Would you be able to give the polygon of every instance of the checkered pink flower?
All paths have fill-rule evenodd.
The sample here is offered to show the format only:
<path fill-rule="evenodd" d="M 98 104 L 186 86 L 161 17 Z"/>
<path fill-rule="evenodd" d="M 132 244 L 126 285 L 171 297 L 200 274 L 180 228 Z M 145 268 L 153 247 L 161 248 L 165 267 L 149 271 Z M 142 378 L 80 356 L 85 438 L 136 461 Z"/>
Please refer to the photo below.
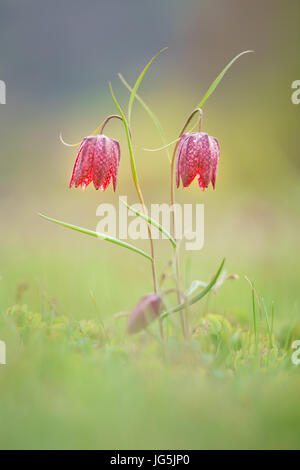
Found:
<path fill-rule="evenodd" d="M 69 185 L 70 189 L 74 185 L 76 187 L 80 186 L 84 189 L 93 181 L 96 190 L 100 189 L 104 191 L 112 180 L 114 191 L 116 190 L 117 179 L 120 157 L 120 147 L 119 142 L 100 134 L 101 135 L 89 136 L 84 138 L 80 146 Z"/>
<path fill-rule="evenodd" d="M 157 293 L 153 293 L 145 296 L 138 302 L 130 316 L 127 331 L 130 334 L 134 334 L 144 329 L 154 320 L 159 316 L 161 308 L 161 298 Z"/>
<path fill-rule="evenodd" d="M 181 176 L 183 187 L 188 187 L 197 175 L 200 188 L 203 190 L 208 187 L 209 183 L 212 183 L 213 188 L 215 188 L 216 176 L 218 167 L 220 152 L 220 148 L 217 139 L 202 132 L 184 133 L 180 139 L 177 151 L 176 170 L 176 183 L 178 188 L 179 186 Z"/>

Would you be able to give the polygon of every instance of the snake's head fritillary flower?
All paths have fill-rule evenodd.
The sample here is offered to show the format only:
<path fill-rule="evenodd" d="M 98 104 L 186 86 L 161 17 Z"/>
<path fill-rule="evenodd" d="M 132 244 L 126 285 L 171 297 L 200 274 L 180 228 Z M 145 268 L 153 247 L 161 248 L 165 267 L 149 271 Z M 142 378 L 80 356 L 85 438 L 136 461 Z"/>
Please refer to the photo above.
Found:
<path fill-rule="evenodd" d="M 73 170 L 69 186 L 70 188 L 74 185 L 76 187 L 80 186 L 84 189 L 93 181 L 96 190 L 100 189 L 104 191 L 112 180 L 114 190 L 115 192 L 116 187 L 120 156 L 120 147 L 119 142 L 102 134 L 98 135 L 90 136 L 84 138 L 80 146 Z"/>
<path fill-rule="evenodd" d="M 144 329 L 154 320 L 159 316 L 161 308 L 161 297 L 157 294 L 153 293 L 145 296 L 138 302 L 130 316 L 127 331 L 130 334 L 134 334 Z"/>
<path fill-rule="evenodd" d="M 217 139 L 202 132 L 196 132 L 183 134 L 178 144 L 176 164 L 176 183 L 178 188 L 179 186 L 181 176 L 183 187 L 188 187 L 197 175 L 200 188 L 203 190 L 208 187 L 209 183 L 212 183 L 213 188 L 215 188 L 216 176 L 218 167 L 220 152 L 219 144 Z"/>

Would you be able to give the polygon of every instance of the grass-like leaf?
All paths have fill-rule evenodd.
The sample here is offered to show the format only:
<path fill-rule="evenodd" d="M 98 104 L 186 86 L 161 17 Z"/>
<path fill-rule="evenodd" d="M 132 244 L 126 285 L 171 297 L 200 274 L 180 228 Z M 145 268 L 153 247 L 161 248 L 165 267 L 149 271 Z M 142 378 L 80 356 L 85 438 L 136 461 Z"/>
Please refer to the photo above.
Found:
<path fill-rule="evenodd" d="M 131 117 L 132 107 L 137 91 L 144 76 L 146 72 L 152 63 L 160 54 L 166 50 L 167 50 L 167 47 L 161 50 L 155 55 L 154 55 L 144 68 L 136 81 L 131 93 L 129 100 L 128 109 L 128 121 L 130 124 Z"/>
<path fill-rule="evenodd" d="M 262 303 L 266 319 L 266 322 L 268 334 L 269 338 L 270 346 L 272 349 L 273 347 L 272 333 L 270 324 L 269 319 L 268 312 L 266 307 L 265 302 L 263 298 L 261 298 Z"/>
<path fill-rule="evenodd" d="M 273 336 L 274 320 L 274 301 L 272 301 L 271 314 L 271 330 Z"/>
<path fill-rule="evenodd" d="M 192 295 L 197 289 L 201 287 L 201 288 L 205 288 L 207 285 L 208 284 L 204 282 L 199 280 L 193 280 L 189 288 L 186 293 L 187 298 L 188 297 Z"/>
<path fill-rule="evenodd" d="M 130 206 L 122 199 L 119 200 L 129 209 L 129 210 L 143 219 L 150 224 L 155 227 L 169 239 L 172 244 L 175 249 L 177 245 L 174 239 L 169 232 L 162 227 L 159 223 L 142 213 L 136 210 Z"/>
<path fill-rule="evenodd" d="M 160 121 L 150 108 L 141 97 L 137 94 L 136 93 L 135 98 L 139 102 L 149 116 L 153 122 L 159 133 L 162 141 L 165 147 L 166 151 L 166 153 L 170 162 L 171 162 L 171 154 L 168 147 L 168 143 L 161 125 Z M 118 75 L 121 81 L 127 89 L 132 93 L 133 89 L 128 83 L 123 76 L 119 73 Z"/>
<path fill-rule="evenodd" d="M 75 147 L 79 146 L 82 142 L 83 138 L 82 137 L 81 141 L 74 144 L 67 143 L 63 138 L 62 133 L 60 133 L 59 138 L 61 142 L 64 145 L 68 147 Z M 102 124 L 95 129 L 95 130 L 90 133 L 90 135 L 95 135 L 100 131 L 103 126 L 105 122 L 105 120 L 101 123 Z"/>
<path fill-rule="evenodd" d="M 231 60 L 222 71 L 214 81 L 209 88 L 200 102 L 197 107 L 201 108 L 214 91 L 224 76 L 225 74 L 234 63 L 243 55 L 255 51 L 249 50 L 240 53 Z"/>
<path fill-rule="evenodd" d="M 134 246 L 110 236 L 93 231 L 77 226 L 48 217 L 42 214 L 37 214 L 41 217 L 46 220 L 57 224 L 70 229 L 104 240 L 125 248 L 126 248 L 143 256 L 152 262 L 152 257 L 143 251 L 139 249 Z"/>
<path fill-rule="evenodd" d="M 186 302 L 171 308 L 165 312 L 161 315 L 161 318 L 164 319 L 171 314 L 182 310 L 188 306 L 195 304 L 197 302 L 210 292 L 210 291 L 216 283 L 222 271 L 225 262 L 225 258 L 224 258 L 218 270 L 211 281 L 210 282 L 201 292 L 192 298 L 187 300 Z"/>
<path fill-rule="evenodd" d="M 255 300 L 255 296 L 254 289 L 252 289 L 252 302 L 253 320 L 253 325 L 255 341 L 256 349 L 257 351 L 257 335 L 256 318 L 256 311 Z M 253 284 L 254 286 L 254 283 Z"/>
<path fill-rule="evenodd" d="M 138 185 L 138 181 L 135 164 L 132 145 L 131 140 L 130 131 L 128 123 L 124 113 L 120 105 L 117 100 L 115 95 L 113 91 L 111 83 L 109 81 L 109 86 L 112 97 L 119 112 L 123 122 L 125 129 L 128 146 L 130 155 L 131 164 L 134 181 L 136 186 Z"/>
<path fill-rule="evenodd" d="M 243 55 L 255 51 L 248 50 L 242 52 L 232 59 L 226 66 L 214 81 L 209 88 L 200 102 L 197 106 L 197 108 L 202 108 L 204 104 L 206 101 L 214 91 L 224 76 L 225 74 L 229 69 L 236 61 L 238 59 Z M 168 148 L 179 140 L 179 137 L 171 142 L 159 148 L 151 149 L 145 149 L 143 150 L 150 151 L 160 151 L 165 149 L 167 150 Z M 192 132 L 196 126 L 197 124 L 191 128 L 188 132 Z"/>
<path fill-rule="evenodd" d="M 186 296 L 189 297 L 200 287 L 204 289 L 207 285 L 208 284 L 200 280 L 193 280 L 189 288 L 186 292 Z M 213 289 L 217 294 L 217 291 L 224 283 L 228 278 L 228 273 L 224 270 L 215 285 Z"/>
<path fill-rule="evenodd" d="M 179 141 L 180 139 L 180 137 L 177 138 L 163 146 L 162 147 L 150 149 L 151 148 L 144 148 L 145 151 L 151 152 L 155 152 L 159 151 L 166 150 L 175 143 Z M 188 131 L 191 132 L 192 132 L 192 130 Z M 197 123 L 196 125 L 198 125 Z"/>

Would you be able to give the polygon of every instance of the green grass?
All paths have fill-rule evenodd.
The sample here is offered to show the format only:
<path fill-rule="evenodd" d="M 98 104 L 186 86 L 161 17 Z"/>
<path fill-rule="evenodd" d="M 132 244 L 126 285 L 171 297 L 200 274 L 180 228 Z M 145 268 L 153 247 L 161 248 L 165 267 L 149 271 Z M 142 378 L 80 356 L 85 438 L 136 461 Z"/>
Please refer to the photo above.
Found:
<path fill-rule="evenodd" d="M 148 261 L 119 247 L 67 230 L 32 217 L 33 226 L 22 225 L 22 236 L 6 237 L 1 259 L 0 302 L 0 339 L 7 343 L 7 365 L 0 367 L 0 422 L 0 448 L 101 448 L 122 449 L 165 448 L 299 448 L 300 422 L 299 400 L 300 384 L 299 368 L 291 364 L 292 340 L 300 338 L 297 238 L 285 223 L 278 234 L 273 229 L 275 221 L 294 217 L 291 206 L 287 214 L 279 205 L 272 224 L 263 225 L 265 232 L 251 232 L 251 222 L 235 225 L 235 219 L 241 219 L 244 209 L 229 206 L 227 199 L 217 209 L 207 201 L 206 244 L 200 253 L 188 252 L 188 271 L 190 279 L 210 280 L 226 253 L 226 271 L 239 274 L 239 280 L 226 281 L 219 290 L 192 306 L 190 312 L 193 335 L 190 344 L 183 343 L 178 317 L 172 315 L 166 321 L 166 345 L 160 342 L 157 322 L 148 331 L 131 338 L 126 335 L 128 314 L 142 295 L 151 291 L 151 274 Z M 172 253 L 169 241 L 165 239 L 160 247 L 156 244 L 160 272 Z M 261 311 L 247 281 L 245 275 L 255 282 L 255 288 L 260 299 Z M 86 200 L 69 219 L 75 222 L 86 204 Z M 252 200 L 251 210 L 259 212 L 259 206 Z M 227 209 L 226 219 L 221 216 L 224 205 Z M 85 226 L 93 227 L 95 216 Z M 170 298 L 170 306 L 177 304 L 175 298 Z M 253 310 L 253 297 L 255 301 L 255 329 Z M 263 333 L 261 337 L 261 313 L 263 320 Z M 259 239 L 259 243 L 252 245 L 250 241 Z M 78 201 L 85 196 L 79 193 Z"/>
<path fill-rule="evenodd" d="M 256 302 L 256 329 L 254 328 L 251 289 L 245 280 L 228 281 L 221 287 L 218 295 L 211 294 L 210 300 L 191 307 L 190 314 L 193 333 L 190 343 L 183 343 L 178 320 L 167 319 L 165 325 L 167 339 L 164 345 L 159 339 L 157 323 L 150 330 L 131 338 L 125 334 L 127 314 L 145 281 L 137 282 L 135 294 L 115 278 L 121 264 L 107 272 L 108 279 L 98 273 L 107 290 L 115 281 L 116 299 L 104 299 L 94 287 L 92 298 L 87 288 L 92 287 L 94 270 L 88 275 L 91 258 L 81 261 L 81 270 L 74 278 L 65 253 L 60 264 L 58 255 L 46 257 L 31 258 L 31 271 L 42 272 L 42 265 L 51 275 L 45 280 L 52 289 L 56 288 L 59 302 L 34 284 L 20 284 L 13 294 L 14 300 L 8 295 L 0 319 L 1 338 L 7 342 L 8 364 L 0 367 L 0 420 L 0 448 L 108 448 L 115 449 L 172 448 L 299 448 L 300 423 L 299 398 L 300 380 L 299 369 L 291 363 L 291 341 L 300 337 L 300 330 L 296 318 L 290 317 L 287 323 L 278 311 L 272 323 L 272 306 L 268 299 L 263 300 L 268 312 L 268 321 L 262 303 L 263 321 L 263 335 L 261 335 L 260 313 Z M 72 295 L 74 315 L 64 313 L 62 302 Z M 75 303 L 80 299 L 79 285 L 86 296 L 81 301 L 85 308 L 82 321 Z M 238 294 L 239 306 L 235 312 L 227 310 Z M 64 279 L 64 290 L 60 292 L 59 271 Z M 119 302 L 128 307 L 117 315 Z M 18 256 L 18 267 L 20 277 L 22 272 L 22 261 Z M 8 285 L 8 271 L 4 271 L 4 285 Z M 107 254 L 102 261 L 106 269 L 109 264 Z M 28 265 L 24 261 L 23 269 L 28 272 Z"/>

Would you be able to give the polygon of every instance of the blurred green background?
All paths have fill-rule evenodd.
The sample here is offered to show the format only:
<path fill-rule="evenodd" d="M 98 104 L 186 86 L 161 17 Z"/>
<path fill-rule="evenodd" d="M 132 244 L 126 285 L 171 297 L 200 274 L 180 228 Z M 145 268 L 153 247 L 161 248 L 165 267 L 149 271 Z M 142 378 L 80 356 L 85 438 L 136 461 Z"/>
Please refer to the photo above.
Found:
<path fill-rule="evenodd" d="M 96 319 L 101 312 L 101 318 L 111 324 L 116 313 L 130 311 L 141 296 L 151 291 L 151 271 L 147 261 L 125 250 L 45 222 L 37 216 L 38 212 L 95 230 L 97 224 L 96 209 L 101 202 L 117 203 L 119 195 L 127 195 L 130 204 L 137 201 L 129 170 L 129 156 L 120 122 L 109 124 L 107 134 L 120 140 L 122 151 L 117 191 L 96 192 L 91 185 L 84 191 L 67 188 L 77 149 L 66 148 L 58 141 L 61 130 L 66 141 L 76 142 L 89 133 L 108 115 L 116 111 L 108 90 L 109 80 L 123 106 L 127 106 L 128 94 L 116 75 L 121 71 L 131 85 L 150 57 L 164 46 L 170 47 L 152 66 L 138 91 L 159 117 L 169 141 L 175 139 L 186 117 L 201 99 L 209 85 L 230 59 L 242 50 L 253 49 L 256 53 L 243 56 L 230 70 L 204 108 L 203 129 L 220 141 L 221 155 L 216 190 L 200 191 L 196 182 L 188 189 L 176 191 L 177 202 L 205 203 L 205 243 L 202 251 L 189 253 L 193 278 L 207 280 L 225 255 L 227 271 L 239 274 L 240 280 L 227 284 L 210 302 L 210 310 L 247 326 L 251 315 L 251 292 L 243 276 L 254 279 L 268 306 L 274 300 L 275 310 L 274 332 L 278 334 L 299 321 L 299 157 L 298 144 L 300 107 L 291 103 L 291 83 L 300 77 L 299 50 L 299 1 L 266 0 L 249 2 L 236 0 L 164 1 L 141 2 L 137 0 L 39 2 L 35 0 L 2 0 L 0 7 L 0 79 L 7 83 L 7 105 L 0 105 L 1 168 L 0 175 L 0 307 L 3 317 L 0 338 L 8 343 L 8 365 L 0 367 L 0 420 L 9 424 L 0 431 L 0 447 L 170 447 L 224 447 L 297 446 L 299 433 L 294 418 L 299 379 L 293 378 L 288 389 L 278 382 L 273 403 L 262 397 L 272 386 L 265 379 L 245 377 L 234 385 L 225 383 L 223 399 L 210 382 L 203 382 L 197 373 L 162 371 L 157 362 L 144 364 L 153 380 L 153 396 L 137 371 L 117 360 L 110 370 L 110 359 L 99 367 L 98 359 L 68 356 L 65 351 L 36 342 L 24 349 L 15 336 L 14 328 L 5 318 L 6 309 L 14 304 L 27 304 L 30 310 L 44 314 L 51 312 L 74 319 Z M 136 101 L 133 113 L 133 133 L 137 168 L 147 203 L 169 201 L 169 165 L 165 152 L 148 153 L 143 149 L 161 147 L 157 130 Z M 182 380 L 198 393 L 191 396 L 191 404 L 203 394 L 203 401 L 183 411 L 189 392 L 179 386 L 178 396 L 168 396 L 176 383 Z M 172 256 L 167 240 L 155 243 L 160 271 Z M 125 339 L 126 321 L 118 323 L 120 341 L 135 353 L 139 339 Z M 291 400 L 291 406 L 272 414 L 283 400 Z M 250 391 L 262 391 L 256 399 L 247 396 L 248 385 Z M 22 430 L 29 418 L 32 422 L 26 435 Z M 233 426 L 238 430 L 229 438 L 226 431 Z M 262 412 L 269 424 L 264 435 Z M 136 242 L 138 246 L 148 250 L 147 242 Z M 203 412 L 206 418 L 202 424 L 196 420 Z M 140 434 L 143 422 L 147 422 L 147 432 Z M 158 411 L 148 423 L 151 408 Z M 99 312 L 95 308 L 90 295 L 92 290 Z M 241 400 L 235 407 L 235 396 Z"/>

